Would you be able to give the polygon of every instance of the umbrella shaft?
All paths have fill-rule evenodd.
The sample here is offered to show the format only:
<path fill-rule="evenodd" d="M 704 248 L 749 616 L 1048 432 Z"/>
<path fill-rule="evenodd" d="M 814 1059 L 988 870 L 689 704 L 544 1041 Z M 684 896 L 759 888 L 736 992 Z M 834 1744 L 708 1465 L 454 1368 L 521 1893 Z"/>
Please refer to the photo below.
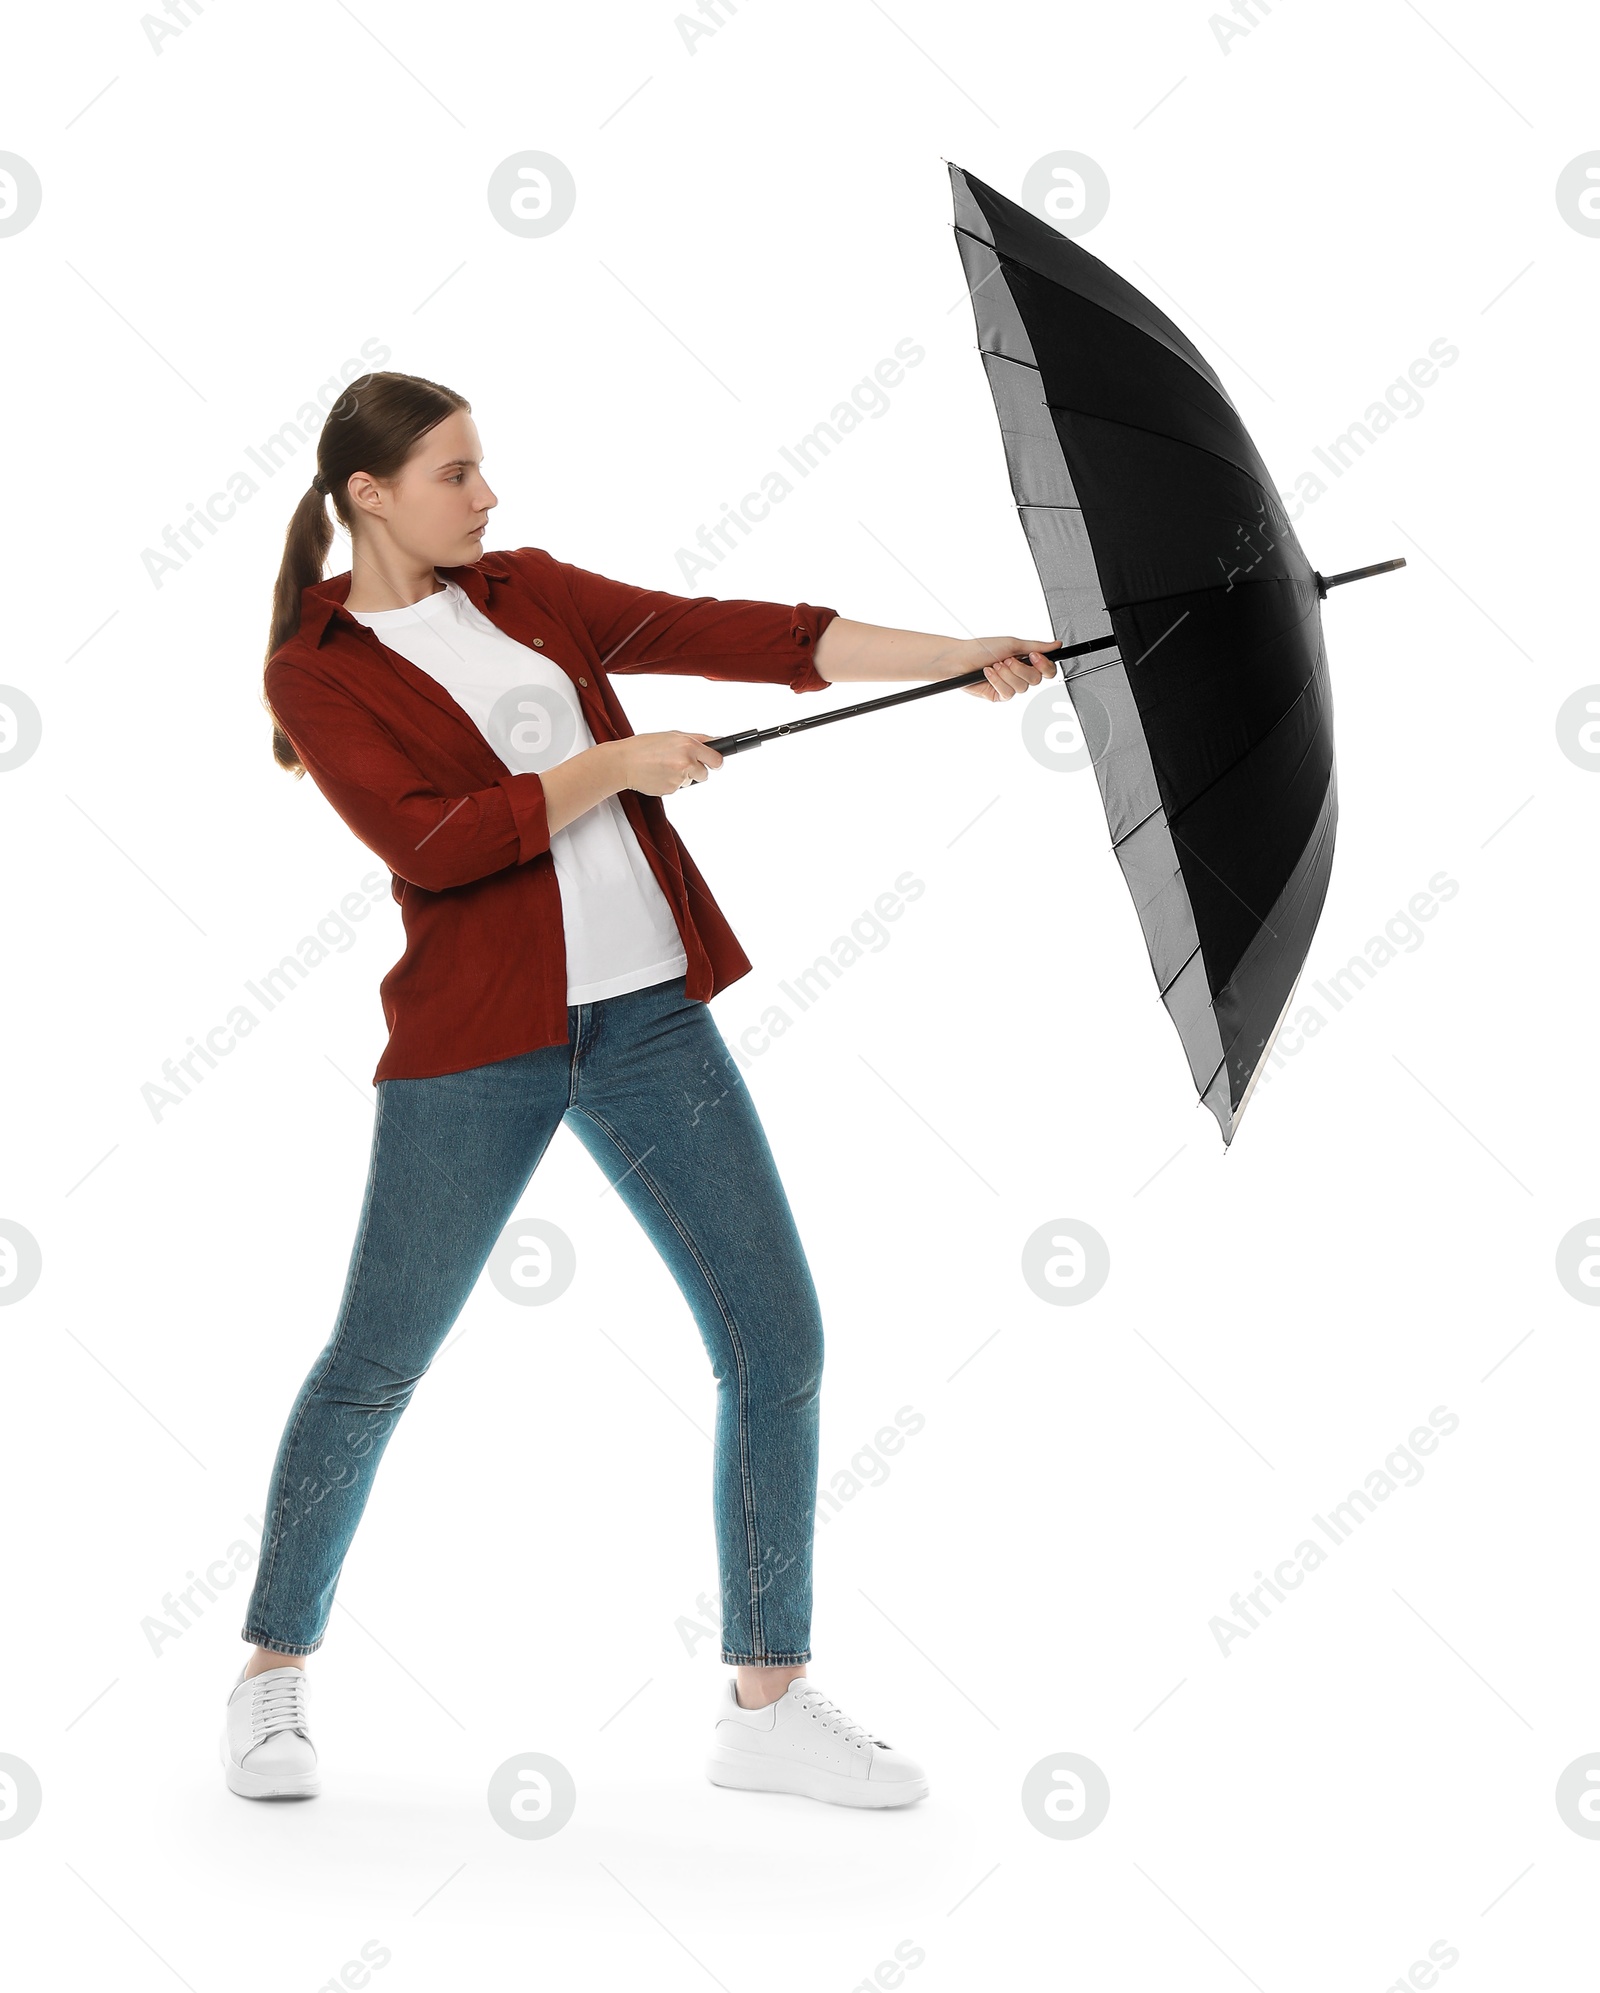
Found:
<path fill-rule="evenodd" d="M 980 666 L 969 672 L 763 730 L 751 729 L 708 741 L 706 745 L 725 756 L 754 748 L 766 742 L 867 712 L 879 710 L 976 683 L 983 678 L 987 667 Z M 1098 650 L 1114 648 L 1118 639 L 1109 636 L 1073 645 L 1065 645 L 1040 653 L 1054 663 Z"/>

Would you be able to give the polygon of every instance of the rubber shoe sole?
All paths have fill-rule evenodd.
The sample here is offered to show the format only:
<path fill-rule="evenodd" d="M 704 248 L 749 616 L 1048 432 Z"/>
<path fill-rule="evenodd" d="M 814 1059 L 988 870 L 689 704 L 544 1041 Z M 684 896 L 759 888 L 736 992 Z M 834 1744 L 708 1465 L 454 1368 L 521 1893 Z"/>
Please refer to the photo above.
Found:
<path fill-rule="evenodd" d="M 219 1742 L 219 1756 L 223 1764 L 228 1788 L 237 1795 L 255 1799 L 313 1797 L 321 1793 L 320 1773 L 316 1771 L 299 1774 L 261 1774 L 236 1766 L 229 1760 L 225 1735 Z"/>
<path fill-rule="evenodd" d="M 707 1760 L 706 1775 L 712 1783 L 733 1789 L 792 1793 L 833 1804 L 872 1809 L 895 1808 L 925 1798 L 929 1789 L 926 1777 L 894 1781 L 855 1779 L 811 1766 L 787 1764 L 752 1753 L 715 1748 Z"/>

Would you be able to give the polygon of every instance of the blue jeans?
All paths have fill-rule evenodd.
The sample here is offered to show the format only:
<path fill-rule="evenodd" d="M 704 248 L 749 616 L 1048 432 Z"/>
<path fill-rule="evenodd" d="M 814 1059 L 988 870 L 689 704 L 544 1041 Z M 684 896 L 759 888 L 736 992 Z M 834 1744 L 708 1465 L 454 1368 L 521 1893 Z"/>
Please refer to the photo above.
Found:
<path fill-rule="evenodd" d="M 568 1008 L 568 1042 L 440 1077 L 380 1081 L 368 1180 L 338 1317 L 290 1412 L 271 1479 L 262 1549 L 242 1637 L 272 1651 L 303 1656 L 321 1646 L 343 1563 L 390 1434 L 466 1302 L 560 1122 L 571 1126 L 661 1254 L 693 1313 L 717 1382 L 712 1501 L 720 1580 L 722 1661 L 774 1666 L 808 1661 L 823 1336 L 817 1294 L 754 1102 L 705 1002 L 687 999 L 683 975 L 636 991 Z M 513 1408 L 500 1406 L 505 1440 Z"/>

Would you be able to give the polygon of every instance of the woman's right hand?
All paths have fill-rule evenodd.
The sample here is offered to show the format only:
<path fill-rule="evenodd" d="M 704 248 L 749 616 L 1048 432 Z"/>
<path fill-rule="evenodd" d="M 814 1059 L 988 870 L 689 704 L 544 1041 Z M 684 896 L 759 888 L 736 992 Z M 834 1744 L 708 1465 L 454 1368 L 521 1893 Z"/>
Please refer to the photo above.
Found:
<path fill-rule="evenodd" d="M 659 797 L 675 792 L 693 782 L 704 782 L 713 768 L 721 767 L 723 755 L 704 745 L 712 736 L 673 730 L 629 736 L 613 742 L 622 774 L 622 787 Z"/>

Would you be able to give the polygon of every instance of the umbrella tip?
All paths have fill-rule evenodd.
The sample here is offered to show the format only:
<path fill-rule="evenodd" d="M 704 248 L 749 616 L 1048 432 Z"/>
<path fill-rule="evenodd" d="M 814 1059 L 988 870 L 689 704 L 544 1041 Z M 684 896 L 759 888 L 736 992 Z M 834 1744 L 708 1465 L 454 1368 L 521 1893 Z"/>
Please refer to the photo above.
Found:
<path fill-rule="evenodd" d="M 1319 599 L 1324 599 L 1330 588 L 1356 580 L 1394 571 L 1408 565 L 1404 557 L 1399 557 L 1358 569 L 1346 571 L 1332 576 L 1324 576 L 1319 572 L 1314 571 L 1313 578 L 1317 588 Z"/>

